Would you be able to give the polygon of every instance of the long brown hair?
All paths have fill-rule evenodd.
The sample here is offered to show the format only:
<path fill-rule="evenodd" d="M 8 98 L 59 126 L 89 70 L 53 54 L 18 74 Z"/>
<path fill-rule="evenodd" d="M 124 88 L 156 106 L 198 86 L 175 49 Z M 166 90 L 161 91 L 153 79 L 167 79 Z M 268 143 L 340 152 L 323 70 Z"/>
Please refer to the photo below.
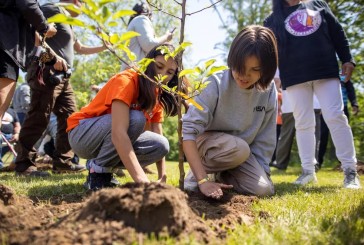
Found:
<path fill-rule="evenodd" d="M 167 116 L 175 116 L 177 113 L 177 108 L 178 108 L 176 96 L 170 94 L 162 90 L 157 97 L 156 93 L 156 89 L 157 85 L 153 83 L 144 77 L 139 75 L 139 96 L 138 100 L 142 110 L 152 110 L 156 104 L 158 99 L 161 104 Z M 171 52 L 175 49 L 172 45 L 168 44 L 161 44 L 154 47 L 146 56 L 146 58 L 153 59 L 160 55 L 164 56 L 164 55 L 159 47 L 167 47 Z M 153 61 L 151 64 L 149 64 L 145 72 L 148 77 L 154 79 L 155 76 L 157 76 L 155 64 Z M 172 79 L 168 82 L 167 86 L 171 88 L 177 86 L 178 82 L 178 77 L 179 69 L 177 69 Z M 175 62 L 177 63 L 177 67 L 180 67 L 178 61 L 175 57 Z M 186 81 L 183 86 L 185 92 L 186 90 Z"/>

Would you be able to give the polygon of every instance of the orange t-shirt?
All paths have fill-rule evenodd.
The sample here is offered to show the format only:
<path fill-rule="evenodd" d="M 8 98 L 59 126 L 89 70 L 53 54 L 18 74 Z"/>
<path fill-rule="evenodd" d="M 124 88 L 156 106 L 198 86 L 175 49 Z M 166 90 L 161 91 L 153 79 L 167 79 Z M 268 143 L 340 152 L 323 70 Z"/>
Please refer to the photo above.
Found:
<path fill-rule="evenodd" d="M 131 70 L 127 70 L 113 76 L 97 94 L 95 98 L 86 106 L 84 107 L 78 112 L 73 113 L 67 120 L 68 127 L 67 128 L 67 132 L 78 126 L 80 121 L 84 119 L 96 117 L 107 114 L 111 114 L 111 108 L 113 100 L 118 100 L 122 101 L 128 105 L 131 109 L 136 110 L 140 110 L 140 106 L 138 102 L 139 92 L 139 88 L 138 75 L 135 71 Z M 156 123 L 163 122 L 163 108 L 158 102 L 151 112 L 144 112 L 147 122 L 152 123 Z"/>

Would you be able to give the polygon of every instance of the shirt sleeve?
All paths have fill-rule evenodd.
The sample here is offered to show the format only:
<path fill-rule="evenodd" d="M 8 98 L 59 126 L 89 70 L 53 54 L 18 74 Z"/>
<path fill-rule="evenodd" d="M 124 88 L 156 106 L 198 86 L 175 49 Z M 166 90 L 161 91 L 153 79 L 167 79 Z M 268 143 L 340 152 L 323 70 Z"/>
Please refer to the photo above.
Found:
<path fill-rule="evenodd" d="M 28 23 L 30 23 L 35 29 L 41 33 L 42 33 L 47 30 L 47 22 L 40 8 L 39 3 L 35 0 L 15 0 L 17 9 L 19 9 L 19 10 Z"/>
<path fill-rule="evenodd" d="M 336 17 L 334 15 L 328 5 L 325 1 L 319 1 L 325 9 L 324 12 L 325 20 L 327 21 L 329 33 L 337 54 L 341 62 L 344 63 L 348 62 L 353 61 L 353 58 L 350 52 L 350 48 L 349 43 L 347 37 L 343 28 Z"/>
<path fill-rule="evenodd" d="M 277 94 L 274 82 L 273 81 L 270 89 L 269 102 L 268 101 L 269 106 L 266 112 L 265 117 L 261 126 L 254 140 L 250 146 L 252 152 L 256 158 L 261 165 L 266 164 L 268 167 L 274 152 L 276 145 L 276 128 L 277 106 Z"/>
<path fill-rule="evenodd" d="M 215 76 L 211 76 L 209 80 L 210 82 L 207 87 L 203 90 L 199 96 L 195 97 L 195 102 L 202 106 L 203 110 L 198 109 L 194 105 L 190 105 L 189 109 L 182 119 L 183 122 L 182 127 L 183 139 L 184 141 L 189 140 L 196 140 L 196 137 L 204 132 L 206 128 L 210 125 L 213 119 L 213 113 L 216 107 L 218 98 L 218 88 Z"/>
<path fill-rule="evenodd" d="M 147 53 L 153 48 L 161 43 L 159 39 L 155 37 L 155 34 L 154 29 L 150 20 L 146 16 L 143 18 L 139 18 L 135 19 L 136 23 L 135 24 L 135 31 L 139 33 L 141 35 L 137 37 L 138 42 L 145 53 Z"/>
<path fill-rule="evenodd" d="M 351 106 L 354 106 L 359 107 L 359 105 L 357 101 L 355 89 L 352 82 L 349 80 L 348 82 L 344 83 L 344 85 L 347 91 L 347 95 L 349 100 L 351 104 Z"/>

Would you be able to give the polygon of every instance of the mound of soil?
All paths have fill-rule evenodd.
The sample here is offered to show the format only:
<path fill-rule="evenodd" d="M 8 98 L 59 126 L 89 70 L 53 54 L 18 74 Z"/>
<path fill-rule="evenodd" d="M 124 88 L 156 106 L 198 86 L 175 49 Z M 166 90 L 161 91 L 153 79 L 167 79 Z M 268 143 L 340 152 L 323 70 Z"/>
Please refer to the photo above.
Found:
<path fill-rule="evenodd" d="M 0 203 L 0 244 L 49 244 L 88 244 L 141 243 L 148 237 L 152 235 L 160 238 L 173 236 L 178 240 L 191 237 L 203 243 L 221 243 L 226 235 L 227 229 L 234 229 L 235 223 L 249 223 L 254 219 L 249 208 L 256 198 L 227 193 L 222 200 L 214 200 L 208 199 L 197 193 L 191 193 L 189 198 L 185 193 L 174 187 L 158 183 L 142 184 L 129 183 L 118 188 L 112 189 L 104 189 L 92 194 L 87 200 L 79 203 L 67 203 L 63 202 L 59 205 L 35 205 L 30 199 L 18 201 L 16 197 L 14 203 L 6 206 Z"/>
<path fill-rule="evenodd" d="M 173 236 L 180 234 L 186 227 L 189 217 L 189 210 L 186 200 L 186 194 L 179 190 L 170 186 L 158 184 L 157 183 L 140 185 L 133 183 L 124 185 L 122 189 L 111 189 L 98 192 L 93 195 L 87 203 L 84 209 L 81 211 L 76 220 L 86 220 L 93 222 L 98 219 L 107 221 L 108 220 L 122 221 L 125 226 L 132 227 L 138 232 L 149 233 L 153 233 L 157 234 L 165 229 Z"/>
<path fill-rule="evenodd" d="M 2 201 L 2 204 L 7 205 L 11 204 L 15 202 L 14 193 L 15 192 L 11 189 L 5 186 L 0 184 L 0 204 Z"/>

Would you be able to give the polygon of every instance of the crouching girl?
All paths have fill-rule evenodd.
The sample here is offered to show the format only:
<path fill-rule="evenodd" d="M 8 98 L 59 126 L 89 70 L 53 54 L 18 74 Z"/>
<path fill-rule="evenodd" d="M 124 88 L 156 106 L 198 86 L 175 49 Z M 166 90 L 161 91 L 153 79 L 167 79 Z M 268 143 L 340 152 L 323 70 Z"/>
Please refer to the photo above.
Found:
<path fill-rule="evenodd" d="M 198 188 L 204 195 L 214 198 L 221 198 L 223 194 L 222 188 L 232 188 L 239 193 L 251 195 L 265 196 L 274 194 L 273 184 L 270 178 L 269 164 L 275 148 L 277 103 L 277 97 L 275 85 L 272 81 L 277 67 L 277 49 L 274 34 L 267 28 L 260 26 L 247 26 L 233 40 L 227 59 L 229 70 L 216 74 L 209 78 L 210 83 L 195 100 L 202 106 L 203 110 L 196 109 L 192 104 L 183 119 L 183 145 L 186 156 L 192 170 L 188 174 L 185 180 L 185 189 L 193 190 Z M 210 173 L 215 174 L 217 182 L 212 181 L 206 176 Z"/>
<path fill-rule="evenodd" d="M 87 180 L 87 186 L 92 190 L 113 186 L 113 178 L 112 173 L 115 168 L 126 168 L 135 182 L 150 182 L 142 167 L 157 161 L 158 175 L 158 181 L 165 181 L 166 177 L 164 156 L 169 152 L 169 143 L 162 133 L 163 110 L 167 116 L 176 115 L 177 107 L 171 95 L 163 91 L 155 84 L 133 70 L 129 69 L 113 76 L 90 103 L 79 111 L 71 115 L 68 120 L 69 141 L 72 148 L 80 157 L 89 159 L 89 174 Z M 172 51 L 174 47 L 166 43 L 153 48 L 145 57 L 156 60 L 147 67 L 145 74 L 152 79 L 159 74 L 168 77 L 162 82 L 171 87 L 176 86 L 178 79 L 178 65 L 176 60 L 170 57 L 166 60 L 159 47 L 163 46 L 167 47 Z M 145 131 L 145 124 L 149 124 L 150 131 Z"/>

